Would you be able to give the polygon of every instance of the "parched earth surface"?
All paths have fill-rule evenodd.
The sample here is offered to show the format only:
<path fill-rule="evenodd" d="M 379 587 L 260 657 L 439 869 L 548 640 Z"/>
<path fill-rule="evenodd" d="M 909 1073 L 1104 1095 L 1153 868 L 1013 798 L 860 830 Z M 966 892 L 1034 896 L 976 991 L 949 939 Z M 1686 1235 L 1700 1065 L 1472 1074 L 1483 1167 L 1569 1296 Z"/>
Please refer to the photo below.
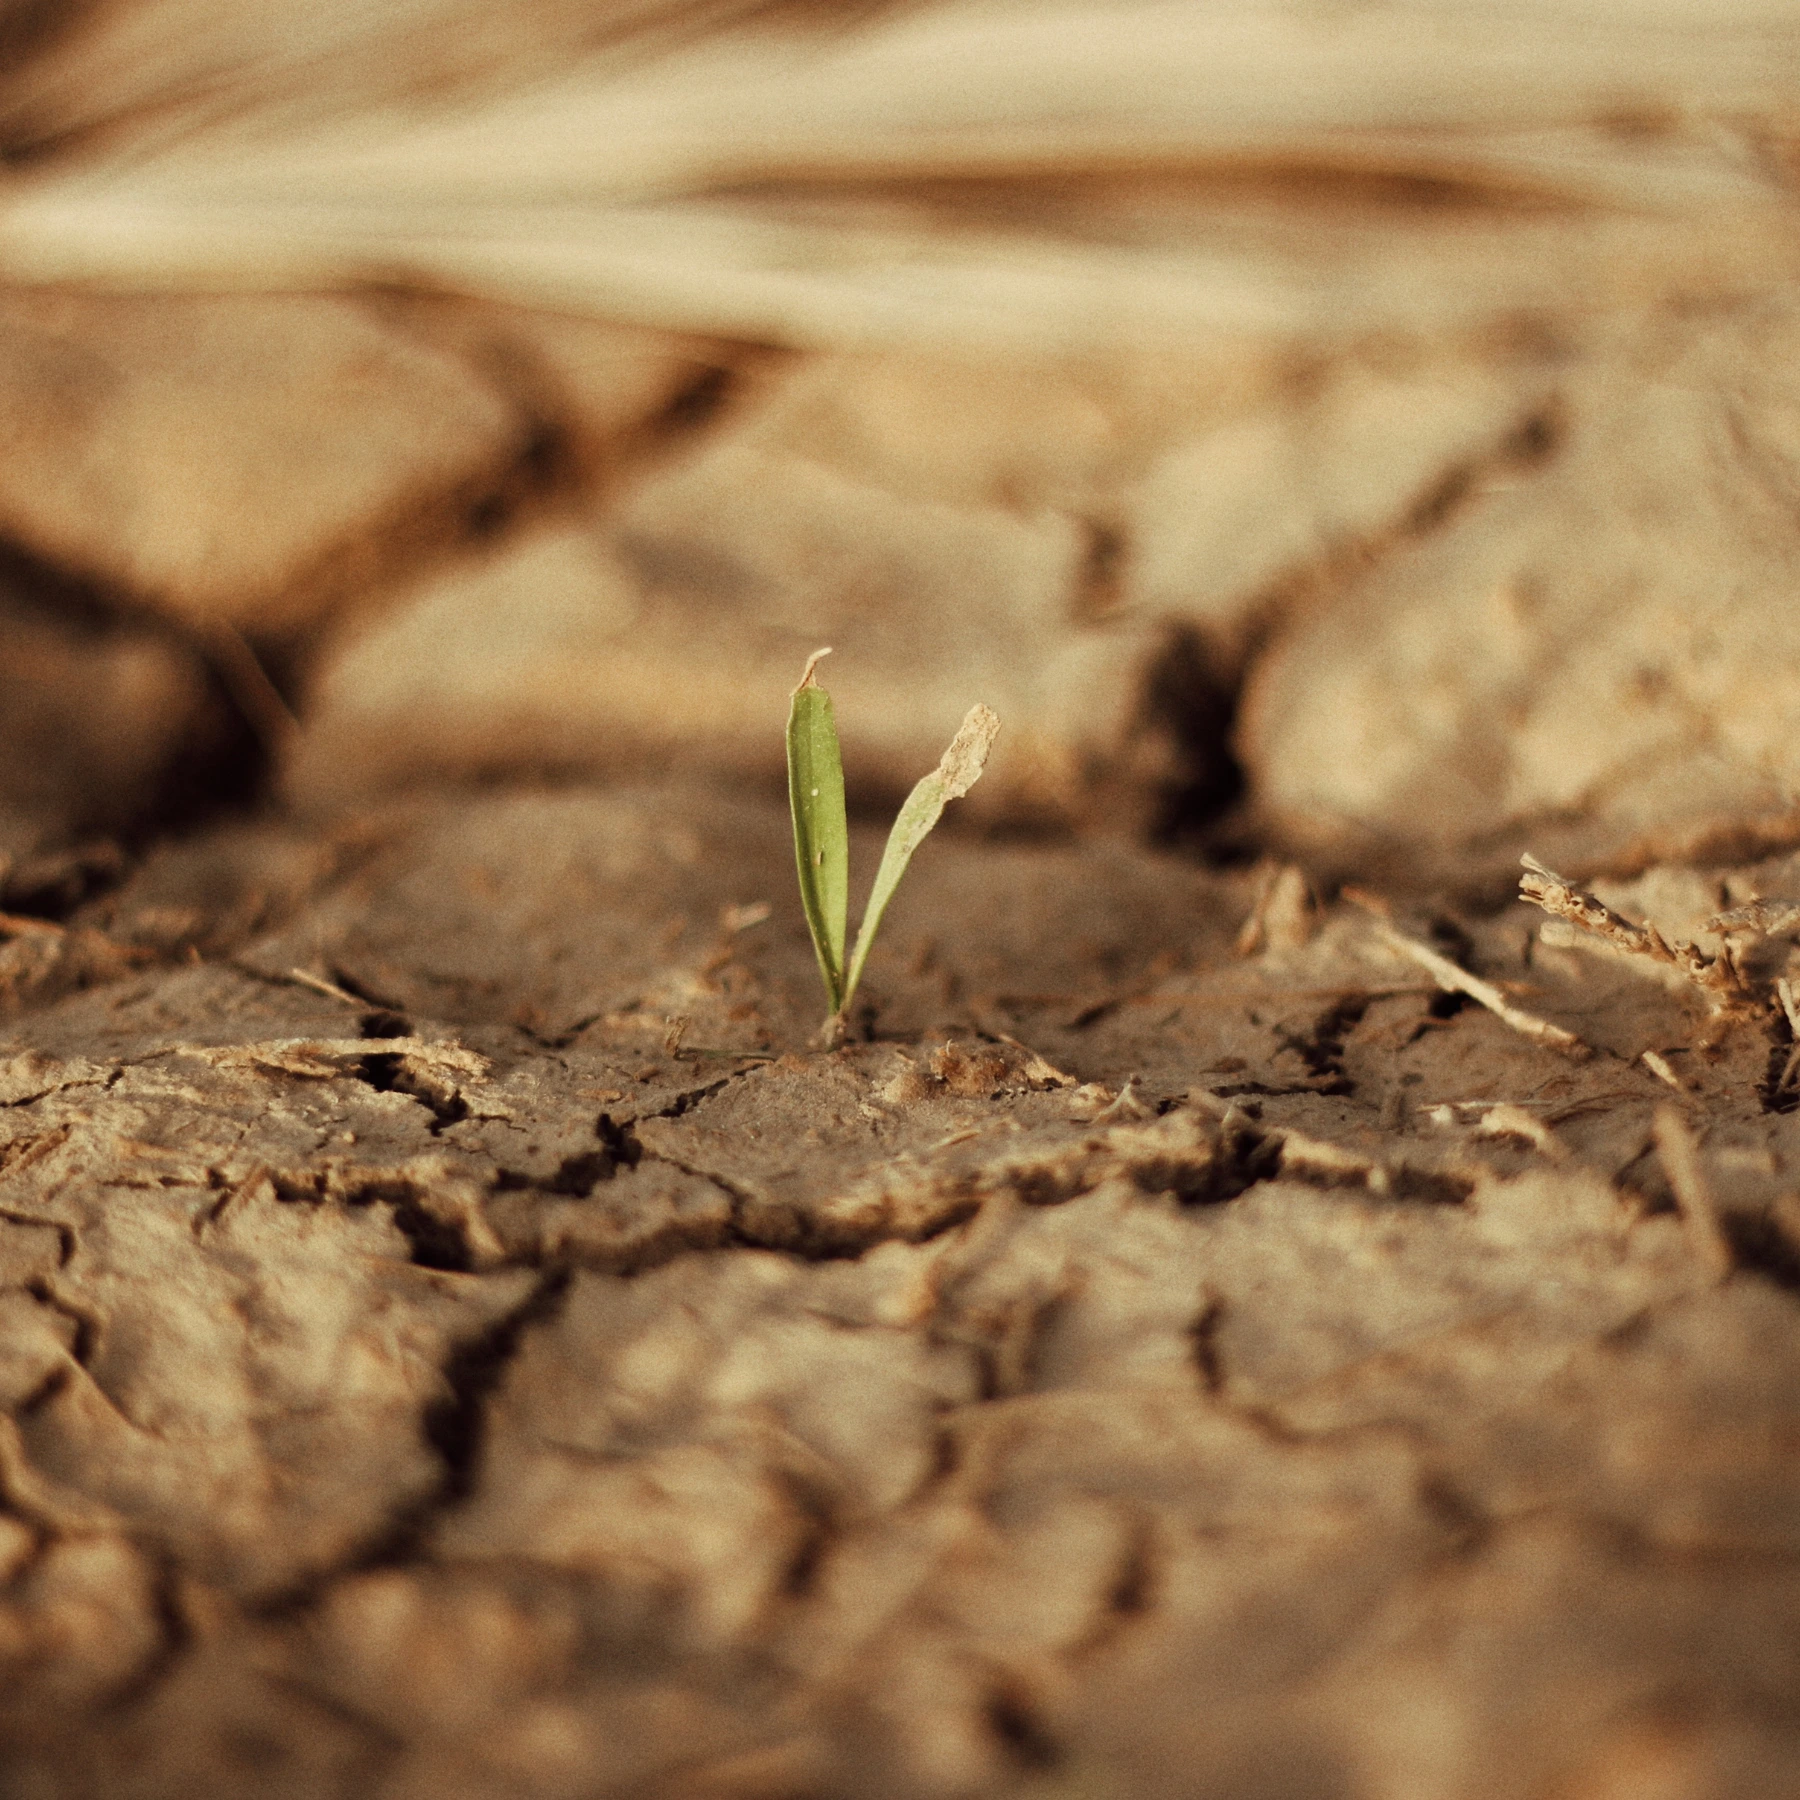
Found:
<path fill-rule="evenodd" d="M 885 0 L 0 0 L 0 1800 L 1800 1800 L 1800 2 L 1613 0 Z M 977 700 L 1003 720 L 992 767 L 917 855 L 839 1048 L 825 1048 L 782 797 L 781 711 L 807 655 L 828 643 L 863 882 L 896 804 Z"/>
<path fill-rule="evenodd" d="M 1778 1005 L 1711 1016 L 1703 990 L 1496 895 L 1322 912 L 1272 865 L 1223 872 L 1114 845 L 935 839 L 891 915 L 851 1043 L 816 1050 L 817 992 L 781 806 L 682 782 L 424 795 L 314 829 L 264 819 L 170 840 L 59 924 L 9 920 L 7 1056 L 0 1064 L 0 1790 L 9 1795 L 670 1795 L 1769 1796 L 1800 1793 L 1800 1126 Z M 1617 908 L 1681 925 L 1747 894 L 1800 897 L 1800 861 L 1608 888 Z M 1578 1042 L 1543 1041 L 1440 983 L 1406 943 L 1447 957 Z M 1743 963 L 1765 985 L 1786 963 L 1773 937 Z"/>

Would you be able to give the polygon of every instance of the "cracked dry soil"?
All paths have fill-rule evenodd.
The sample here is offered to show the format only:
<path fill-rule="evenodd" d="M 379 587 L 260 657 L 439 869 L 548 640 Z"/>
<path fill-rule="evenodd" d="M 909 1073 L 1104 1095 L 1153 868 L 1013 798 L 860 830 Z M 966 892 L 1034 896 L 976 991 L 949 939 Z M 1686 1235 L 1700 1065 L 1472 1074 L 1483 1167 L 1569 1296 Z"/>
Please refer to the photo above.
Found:
<path fill-rule="evenodd" d="M 1800 1796 L 1800 1136 L 1778 1007 L 1708 1030 L 1698 994 L 1540 933 L 1541 916 L 1493 894 L 1397 919 L 1591 1047 L 1567 1057 L 1438 987 L 1352 906 L 1239 937 L 1269 880 L 1111 846 L 933 840 L 889 920 L 857 1040 L 829 1055 L 809 1048 L 818 1003 L 781 810 L 705 787 L 420 797 L 321 831 L 230 825 L 157 849 L 113 891 L 0 947 L 10 1009 L 0 1073 L 0 1794 L 30 1796 L 1045 1796 L 1330 1800 Z M 1710 1266 L 1659 1162 L 1652 1126 L 1669 1106 L 1705 1128 L 1700 1163 L 1732 1266 Z M 1754 890 L 1800 898 L 1799 859 L 1741 872 L 1651 877 L 1613 898 L 1625 911 Z"/>

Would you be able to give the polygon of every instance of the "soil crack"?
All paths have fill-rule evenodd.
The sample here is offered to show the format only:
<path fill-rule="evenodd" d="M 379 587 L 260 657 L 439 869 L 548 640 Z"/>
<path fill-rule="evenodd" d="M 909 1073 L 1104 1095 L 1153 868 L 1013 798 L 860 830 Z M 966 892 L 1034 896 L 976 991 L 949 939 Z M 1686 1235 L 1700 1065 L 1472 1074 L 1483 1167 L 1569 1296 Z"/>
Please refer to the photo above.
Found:
<path fill-rule="evenodd" d="M 555 1170 L 547 1178 L 507 1167 L 498 1168 L 492 1185 L 495 1192 L 535 1191 L 572 1198 L 589 1198 L 600 1185 L 615 1179 L 621 1170 L 636 1169 L 646 1152 L 629 1124 L 621 1125 L 603 1111 L 595 1121 L 594 1133 L 599 1147 L 562 1158 Z"/>
<path fill-rule="evenodd" d="M 465 1502 L 476 1490 L 486 1438 L 488 1406 L 530 1329 L 553 1320 L 565 1303 L 574 1271 L 560 1266 L 545 1270 L 521 1299 L 479 1333 L 452 1347 L 442 1367 L 445 1391 L 425 1407 L 420 1422 L 421 1435 L 439 1462 L 441 1475 L 430 1491 L 403 1506 L 371 1537 L 326 1568 L 309 1572 L 301 1581 L 250 1609 L 255 1616 L 274 1621 L 308 1610 L 340 1579 L 374 1570 L 423 1560 L 432 1528 L 440 1516 Z"/>
<path fill-rule="evenodd" d="M 1367 1013 L 1374 1000 L 1373 994 L 1361 993 L 1342 998 L 1322 1011 L 1303 1032 L 1277 1026 L 1275 1034 L 1284 1049 L 1299 1057 L 1311 1079 L 1309 1091 L 1332 1097 L 1353 1094 L 1355 1085 L 1346 1072 L 1343 1060 L 1346 1040 Z"/>

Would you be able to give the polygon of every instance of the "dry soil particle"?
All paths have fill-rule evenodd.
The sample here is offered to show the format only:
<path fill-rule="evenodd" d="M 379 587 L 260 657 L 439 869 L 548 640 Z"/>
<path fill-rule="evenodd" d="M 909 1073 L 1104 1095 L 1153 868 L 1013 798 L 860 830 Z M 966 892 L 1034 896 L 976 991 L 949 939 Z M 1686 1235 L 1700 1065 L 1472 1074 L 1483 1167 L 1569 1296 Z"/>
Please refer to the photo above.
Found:
<path fill-rule="evenodd" d="M 420 800 L 307 840 L 228 837 L 168 854 L 86 915 L 102 938 L 158 907 L 199 915 L 130 974 L 14 1012 L 0 1088 L 0 1791 L 25 1795 L 1117 1795 L 1445 1796 L 1623 1793 L 1648 1768 L 1672 1795 L 1784 1791 L 1800 1625 L 1794 1118 L 1768 1071 L 1787 1046 L 1766 986 L 1788 953 L 1762 947 L 1754 1007 L 1720 1021 L 1700 991 L 1614 954 L 1551 944 L 1521 909 L 1400 919 L 1302 905 L 1248 957 L 1231 947 L 1272 880 L 1100 848 L 935 841 L 897 906 L 856 1035 L 836 1053 L 810 1048 L 820 1009 L 779 808 L 670 787 Z M 1722 898 L 1786 894 L 1794 871 L 1779 865 L 1608 891 L 1611 904 L 1674 930 Z M 1437 984 L 1396 942 L 1430 942 L 1586 1044 L 1565 1055 Z M 1665 1180 L 1659 1105 L 1712 1121 L 1693 1168 Z M 1697 1181 L 1735 1259 L 1722 1280 L 1692 1235 Z M 247 907 L 245 871 L 288 871 Z"/>
<path fill-rule="evenodd" d="M 1789 590 L 1800 546 L 1794 530 L 1797 394 L 1788 379 L 1800 313 L 1785 299 L 1642 325 L 1566 384 L 1562 447 L 1534 477 L 1490 483 L 1443 531 L 1402 549 L 1331 608 L 1297 616 L 1248 684 L 1240 743 L 1262 807 L 1290 836 L 1335 844 L 1402 839 L 1418 853 L 1519 844 L 1533 830 L 1540 850 L 1623 865 L 1695 857 L 1732 837 L 1793 843 L 1793 611 L 1763 598 Z"/>
<path fill-rule="evenodd" d="M 0 460 L 0 523 L 10 541 L 65 572 L 205 626 L 221 622 L 272 635 L 305 619 L 322 589 L 339 599 L 350 571 L 361 580 L 392 562 L 392 539 L 402 538 L 414 560 L 433 537 L 454 536 L 453 515 L 503 486 L 529 435 L 528 423 L 468 367 L 391 331 L 353 300 L 319 296 L 109 296 L 16 289 L 0 301 L 0 394 L 4 395 L 6 457 Z"/>
<path fill-rule="evenodd" d="M 990 703 L 1008 723 L 972 808 L 1011 820 L 1152 818 L 1159 790 L 1195 787 L 1220 802 L 1234 785 L 1225 742 L 1231 694 L 1253 645 L 1297 589 L 1405 534 L 1424 497 L 1511 468 L 1509 446 L 1541 400 L 1546 375 L 1535 365 L 1353 367 L 1243 416 L 1273 372 L 1238 348 L 1140 362 L 882 355 L 801 357 L 733 384 L 734 408 L 671 455 L 618 483 L 398 599 L 380 623 L 322 638 L 304 720 L 284 764 L 287 792 L 311 805 L 349 791 L 372 797 L 427 777 L 555 767 L 616 773 L 690 760 L 758 782 L 779 778 L 780 744 L 766 729 L 807 653 L 824 641 L 844 650 L 832 673 L 852 783 L 901 794 L 934 759 L 973 698 Z M 547 396 L 539 410 L 579 436 L 566 408 Z M 643 448 L 619 421 L 612 427 L 621 454 Z"/>

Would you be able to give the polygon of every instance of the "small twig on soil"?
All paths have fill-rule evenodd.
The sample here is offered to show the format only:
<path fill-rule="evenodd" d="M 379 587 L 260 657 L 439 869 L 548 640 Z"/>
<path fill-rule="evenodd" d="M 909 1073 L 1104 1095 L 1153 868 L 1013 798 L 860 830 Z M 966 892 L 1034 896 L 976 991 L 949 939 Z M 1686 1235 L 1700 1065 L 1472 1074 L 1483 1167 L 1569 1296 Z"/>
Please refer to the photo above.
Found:
<path fill-rule="evenodd" d="M 1775 1094 L 1783 1093 L 1792 1082 L 1800 1065 L 1800 1008 L 1788 978 L 1783 976 L 1776 982 L 1776 994 L 1788 1023 L 1793 1044 L 1775 1087 Z"/>
<path fill-rule="evenodd" d="M 1374 920 L 1374 929 L 1383 942 L 1427 970 L 1441 989 L 1462 994 L 1477 1002 L 1522 1035 L 1581 1059 L 1591 1054 L 1590 1047 L 1569 1030 L 1512 1005 L 1497 986 L 1464 970 L 1448 958 L 1389 924 L 1374 907 L 1364 904 Z M 1346 895 L 1362 905 L 1360 897 L 1346 891 Z"/>
<path fill-rule="evenodd" d="M 1747 996 L 1746 983 L 1728 945 L 1717 957 L 1709 957 L 1693 943 L 1679 940 L 1671 944 L 1651 921 L 1637 927 L 1617 914 L 1593 895 L 1578 888 L 1528 855 L 1521 858 L 1525 872 L 1520 878 L 1520 897 L 1557 918 L 1564 919 L 1628 955 L 1642 956 L 1676 969 L 1704 993 L 1715 1013 L 1739 1006 Z M 1724 914 L 1710 925 L 1726 925 Z"/>
<path fill-rule="evenodd" d="M 1697 1142 L 1681 1113 L 1671 1105 L 1662 1105 L 1654 1116 L 1652 1134 L 1656 1150 L 1672 1189 L 1685 1230 L 1698 1261 L 1712 1281 L 1723 1281 L 1730 1273 L 1736 1260 L 1717 1203 L 1701 1163 Z"/>
<path fill-rule="evenodd" d="M 13 936 L 33 935 L 58 937 L 65 934 L 65 927 L 53 921 L 0 912 L 0 932 Z"/>
<path fill-rule="evenodd" d="M 299 731 L 298 720 L 253 648 L 238 629 L 226 621 L 215 621 L 200 631 L 204 650 L 229 697 L 264 748 L 275 753 L 283 749 Z"/>
<path fill-rule="evenodd" d="M 295 966 L 288 971 L 288 978 L 295 983 L 326 996 L 356 1007 L 364 1007 L 366 1003 L 343 988 Z"/>

